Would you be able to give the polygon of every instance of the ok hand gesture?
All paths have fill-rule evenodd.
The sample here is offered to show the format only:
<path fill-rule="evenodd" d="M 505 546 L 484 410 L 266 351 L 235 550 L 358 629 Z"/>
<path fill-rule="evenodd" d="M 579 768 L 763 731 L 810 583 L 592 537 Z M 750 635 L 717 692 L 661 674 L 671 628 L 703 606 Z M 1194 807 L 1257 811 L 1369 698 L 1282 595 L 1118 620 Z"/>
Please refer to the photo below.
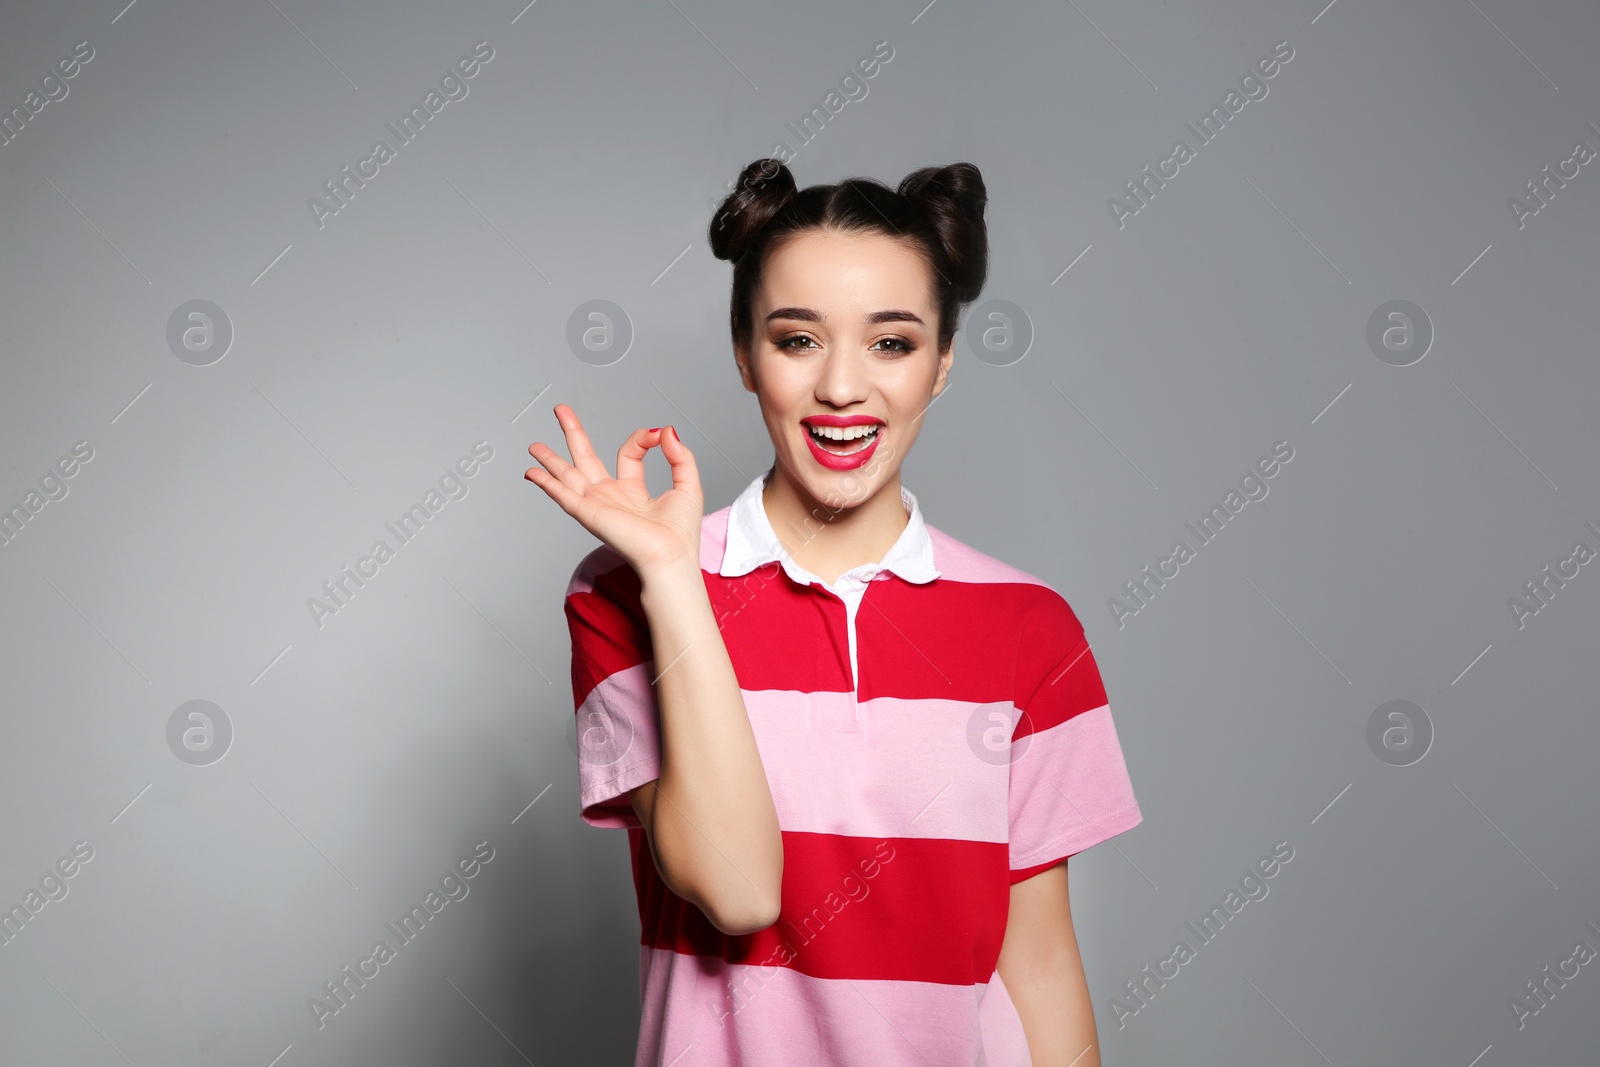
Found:
<path fill-rule="evenodd" d="M 691 564 L 697 572 L 704 500 L 694 457 L 671 426 L 636 430 L 623 442 L 617 457 L 617 475 L 613 479 L 596 453 L 574 410 L 566 404 L 557 404 L 554 410 L 573 460 L 569 463 L 540 441 L 529 446 L 529 452 L 542 466 L 528 469 L 524 476 L 544 490 L 560 507 L 598 538 L 622 555 L 639 574 Z M 652 500 L 645 484 L 643 460 L 649 449 L 658 445 L 672 468 L 673 487 Z"/>

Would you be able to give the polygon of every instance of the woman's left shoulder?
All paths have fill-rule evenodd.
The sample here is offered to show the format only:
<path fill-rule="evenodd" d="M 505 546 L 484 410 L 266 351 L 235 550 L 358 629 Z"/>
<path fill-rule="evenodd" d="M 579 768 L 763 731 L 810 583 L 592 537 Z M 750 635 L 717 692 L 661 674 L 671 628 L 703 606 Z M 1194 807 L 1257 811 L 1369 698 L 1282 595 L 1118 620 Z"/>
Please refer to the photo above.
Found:
<path fill-rule="evenodd" d="M 933 548 L 935 567 L 939 570 L 941 578 L 960 583 L 996 585 L 996 592 L 1003 588 L 1010 598 L 1029 611 L 1058 616 L 1074 624 L 1078 621 L 1064 595 L 1046 580 L 981 551 L 929 525 L 927 529 Z"/>

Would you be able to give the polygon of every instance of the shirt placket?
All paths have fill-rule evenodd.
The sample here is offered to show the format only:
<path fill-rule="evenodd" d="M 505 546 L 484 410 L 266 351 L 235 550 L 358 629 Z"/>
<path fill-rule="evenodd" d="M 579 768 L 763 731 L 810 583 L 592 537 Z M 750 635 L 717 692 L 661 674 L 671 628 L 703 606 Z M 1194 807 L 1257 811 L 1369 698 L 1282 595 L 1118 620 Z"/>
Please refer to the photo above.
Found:
<path fill-rule="evenodd" d="M 867 589 L 881 571 L 878 567 L 869 565 L 846 573 L 839 580 L 840 587 L 849 595 L 844 597 L 846 610 L 847 640 L 851 664 L 851 705 L 857 732 L 865 730 L 860 711 L 859 693 L 861 684 L 859 664 L 860 652 L 858 619 Z"/>
<path fill-rule="evenodd" d="M 863 733 L 863 724 L 859 708 L 859 643 L 857 629 L 857 619 L 867 586 L 882 572 L 876 565 L 864 565 L 840 576 L 832 587 L 789 560 L 782 563 L 796 582 L 810 587 L 815 593 L 834 598 L 840 602 L 846 611 L 847 667 L 850 677 L 851 716 L 849 729 L 841 729 L 843 724 L 837 721 L 827 728 L 834 732 Z"/>

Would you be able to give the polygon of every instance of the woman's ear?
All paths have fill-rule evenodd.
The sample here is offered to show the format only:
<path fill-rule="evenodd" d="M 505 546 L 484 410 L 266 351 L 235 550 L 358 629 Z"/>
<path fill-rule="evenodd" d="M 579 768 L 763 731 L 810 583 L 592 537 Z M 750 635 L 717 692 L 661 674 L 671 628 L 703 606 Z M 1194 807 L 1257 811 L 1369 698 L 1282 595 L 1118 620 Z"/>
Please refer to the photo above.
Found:
<path fill-rule="evenodd" d="M 746 390 L 752 393 L 756 392 L 753 372 L 750 365 L 748 349 L 741 346 L 735 346 L 735 358 L 743 385 Z"/>
<path fill-rule="evenodd" d="M 953 363 L 953 337 L 951 343 L 940 353 L 938 368 L 931 396 L 938 397 L 946 387 L 950 370 Z"/>

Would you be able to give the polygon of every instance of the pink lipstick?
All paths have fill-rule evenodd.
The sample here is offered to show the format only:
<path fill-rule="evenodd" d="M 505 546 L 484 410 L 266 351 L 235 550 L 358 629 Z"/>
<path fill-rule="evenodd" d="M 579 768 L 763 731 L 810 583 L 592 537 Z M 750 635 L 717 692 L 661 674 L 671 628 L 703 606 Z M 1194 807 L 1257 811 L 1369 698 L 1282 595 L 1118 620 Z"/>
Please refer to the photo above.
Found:
<path fill-rule="evenodd" d="M 830 470 L 839 471 L 853 470 L 865 464 L 872 456 L 882 435 L 884 424 L 878 417 L 863 415 L 846 416 L 819 414 L 806 417 L 801 420 L 808 446 L 817 462 Z"/>

